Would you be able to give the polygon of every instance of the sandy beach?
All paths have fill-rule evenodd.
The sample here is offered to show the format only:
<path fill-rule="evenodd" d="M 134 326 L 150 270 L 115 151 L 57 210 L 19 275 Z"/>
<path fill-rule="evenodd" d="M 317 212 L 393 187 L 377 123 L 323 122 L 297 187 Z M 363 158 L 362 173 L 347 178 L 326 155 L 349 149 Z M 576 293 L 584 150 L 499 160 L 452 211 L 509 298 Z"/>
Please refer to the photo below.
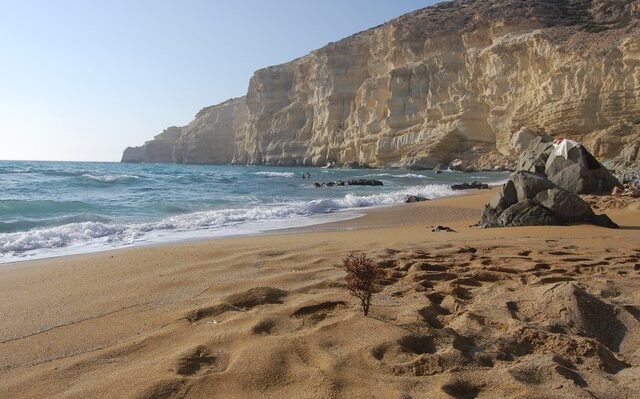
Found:
<path fill-rule="evenodd" d="M 605 211 L 622 228 L 614 230 L 589 225 L 482 229 L 472 228 L 493 189 L 463 196 L 374 210 L 361 218 L 268 235 L 144 247 L 0 266 L 0 394 L 1 398 L 245 398 L 249 397 L 358 398 L 629 398 L 640 397 L 640 211 L 637 202 L 625 208 Z M 380 292 L 374 295 L 370 317 L 364 317 L 345 287 L 341 260 L 351 251 L 365 251 L 385 270 Z M 431 225 L 448 225 L 455 233 L 431 233 Z"/>

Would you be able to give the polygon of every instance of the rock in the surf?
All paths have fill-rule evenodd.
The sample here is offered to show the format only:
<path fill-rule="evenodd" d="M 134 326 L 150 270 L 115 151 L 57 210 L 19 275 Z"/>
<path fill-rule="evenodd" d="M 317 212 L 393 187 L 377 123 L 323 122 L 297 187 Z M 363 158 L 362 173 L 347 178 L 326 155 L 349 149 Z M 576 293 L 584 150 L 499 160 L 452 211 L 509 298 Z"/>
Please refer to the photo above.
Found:
<path fill-rule="evenodd" d="M 355 179 L 351 180 L 343 181 L 343 180 L 324 182 L 315 182 L 314 187 L 318 188 L 323 187 L 346 186 L 382 186 L 384 185 L 382 181 L 373 179 Z"/>

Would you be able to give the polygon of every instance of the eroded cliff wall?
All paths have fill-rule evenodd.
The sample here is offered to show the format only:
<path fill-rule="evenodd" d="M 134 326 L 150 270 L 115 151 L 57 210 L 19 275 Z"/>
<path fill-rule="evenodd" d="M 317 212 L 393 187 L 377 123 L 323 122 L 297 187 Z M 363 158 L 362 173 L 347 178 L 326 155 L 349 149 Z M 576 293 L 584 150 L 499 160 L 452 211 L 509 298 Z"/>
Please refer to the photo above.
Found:
<path fill-rule="evenodd" d="M 240 127 L 245 125 L 247 118 L 247 110 L 245 97 L 228 100 L 220 104 L 204 108 L 197 113 L 193 121 L 186 126 L 169 128 L 140 147 L 129 147 L 123 152 L 122 162 L 169 163 L 214 164 L 224 164 L 232 162 L 235 145 L 235 133 Z"/>
<path fill-rule="evenodd" d="M 215 163 L 221 158 L 242 164 L 302 165 L 357 164 L 429 168 L 454 162 L 479 168 L 509 166 L 517 155 L 510 144 L 512 136 L 523 127 L 544 131 L 557 136 L 570 136 L 585 141 L 597 157 L 612 158 L 638 141 L 640 70 L 639 0 L 460 0 L 441 4 L 411 13 L 380 26 L 328 45 L 292 62 L 258 70 L 251 79 L 247 96 L 234 105 L 236 122 L 221 125 L 217 131 L 195 121 L 183 133 L 174 149 L 173 161 Z M 215 136 L 233 137 L 232 144 L 213 146 L 233 154 L 209 156 L 210 146 L 203 144 Z"/>
<path fill-rule="evenodd" d="M 199 112 L 191 123 L 183 128 L 183 132 L 173 146 L 172 158 L 175 163 L 210 164 L 224 164 L 232 162 L 235 146 L 235 132 L 247 122 L 247 110 L 245 98 L 229 100 L 221 104 L 205 108 Z"/>

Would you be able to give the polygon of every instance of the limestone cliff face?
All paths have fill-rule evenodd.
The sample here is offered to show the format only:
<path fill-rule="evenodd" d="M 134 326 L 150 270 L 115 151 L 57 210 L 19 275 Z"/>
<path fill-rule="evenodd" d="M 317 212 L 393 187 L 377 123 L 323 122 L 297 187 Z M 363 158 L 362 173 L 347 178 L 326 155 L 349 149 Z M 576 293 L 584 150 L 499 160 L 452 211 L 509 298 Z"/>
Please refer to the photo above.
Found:
<path fill-rule="evenodd" d="M 225 127 L 225 137 L 234 136 L 232 162 L 243 164 L 301 165 L 352 164 L 430 168 L 440 164 L 470 165 L 476 167 L 510 166 L 517 155 L 511 144 L 513 135 L 523 128 L 545 131 L 553 136 L 569 136 L 585 141 L 597 157 L 613 158 L 638 140 L 640 73 L 640 0 L 459 0 L 441 4 L 411 13 L 380 26 L 328 45 L 292 62 L 259 70 L 251 79 L 244 105 L 236 105 L 237 123 Z M 191 144 L 175 146 L 173 160 L 181 162 L 213 162 L 203 144 L 214 130 L 201 129 L 195 120 L 189 134 L 184 133 L 178 141 Z"/>
<path fill-rule="evenodd" d="M 196 115 L 195 120 L 183 128 L 182 133 L 176 141 L 173 147 L 172 156 L 173 162 L 178 163 L 205 164 L 224 164 L 232 162 L 235 145 L 235 133 L 237 129 L 245 124 L 247 119 L 247 111 L 245 98 L 229 100 L 221 104 L 205 108 Z"/>
<path fill-rule="evenodd" d="M 161 133 L 155 136 L 153 140 L 147 141 L 144 145 L 137 147 L 131 147 L 125 148 L 121 162 L 141 163 L 139 162 L 152 163 L 169 163 L 173 162 L 172 155 L 173 145 L 182 133 L 182 128 L 173 126 L 166 129 Z"/>
<path fill-rule="evenodd" d="M 143 162 L 143 146 L 136 147 L 128 147 L 124 150 L 123 155 L 120 162 L 131 163 L 139 163 Z"/>
<path fill-rule="evenodd" d="M 169 163 L 214 164 L 226 164 L 232 161 L 234 151 L 235 131 L 246 123 L 247 115 L 246 101 L 244 97 L 229 100 L 218 105 L 208 107 L 201 110 L 189 125 L 182 127 L 170 127 L 140 147 L 129 147 L 123 152 L 122 162 Z"/>

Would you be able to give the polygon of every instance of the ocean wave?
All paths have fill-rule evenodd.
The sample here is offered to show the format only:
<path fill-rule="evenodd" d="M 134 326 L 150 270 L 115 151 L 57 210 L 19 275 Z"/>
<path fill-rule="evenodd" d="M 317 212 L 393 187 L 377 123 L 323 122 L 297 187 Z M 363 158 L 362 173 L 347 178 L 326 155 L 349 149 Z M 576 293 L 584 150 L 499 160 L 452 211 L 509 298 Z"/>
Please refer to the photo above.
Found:
<path fill-rule="evenodd" d="M 325 214 L 347 209 L 382 206 L 402 203 L 408 195 L 417 195 L 433 198 L 448 196 L 457 194 L 445 185 L 429 185 L 421 187 L 414 187 L 395 192 L 370 195 L 361 195 L 349 194 L 337 199 L 322 199 L 306 202 L 300 201 L 277 205 L 257 205 L 245 208 L 223 209 L 197 212 L 172 216 L 155 222 L 128 224 L 90 221 L 71 223 L 60 226 L 39 228 L 28 231 L 7 233 L 0 234 L 0 255 L 20 256 L 30 251 L 84 245 L 97 244 L 120 246 L 143 241 L 152 233 L 161 231 L 184 232 L 207 229 L 221 229 L 249 224 L 253 222 L 287 220 L 321 214 Z M 278 223 L 270 223 L 270 228 L 276 228 Z"/>
<path fill-rule="evenodd" d="M 403 178 L 408 178 L 427 179 L 432 179 L 431 177 L 423 175 L 411 173 L 400 174 L 382 173 L 379 173 L 375 174 L 369 174 L 365 176 L 370 177 L 382 177 Z"/>
<path fill-rule="evenodd" d="M 5 218 L 12 216 L 34 215 L 63 213 L 75 211 L 75 212 L 88 210 L 92 208 L 89 204 L 81 201 L 65 201 L 43 200 L 0 200 L 0 217 Z"/>
<path fill-rule="evenodd" d="M 287 178 L 296 176 L 295 175 L 295 173 L 291 172 L 268 172 L 264 171 L 262 172 L 254 172 L 253 175 L 264 177 L 278 177 L 282 178 L 285 177 Z"/>
<path fill-rule="evenodd" d="M 0 174 L 21 174 L 32 173 L 34 169 L 30 168 L 0 168 Z"/>
<path fill-rule="evenodd" d="M 40 170 L 36 170 L 36 172 L 46 176 L 63 177 L 76 177 L 92 173 L 92 171 L 84 170 L 72 170 L 50 169 L 42 169 Z"/>
<path fill-rule="evenodd" d="M 124 174 L 120 175 L 95 175 L 86 173 L 81 175 L 81 177 L 94 181 L 102 183 L 106 183 L 125 182 L 137 180 L 138 178 L 137 176 Z"/>
<path fill-rule="evenodd" d="M 73 223 L 56 227 L 36 229 L 25 232 L 8 233 L 0 235 L 0 254 L 17 254 L 40 249 L 47 249 L 67 247 L 73 244 L 84 243 L 88 243 L 97 239 L 106 238 L 108 242 L 119 241 L 126 241 L 127 237 L 131 237 L 132 230 L 124 225 L 118 225 L 96 222 L 84 222 L 80 223 Z"/>
<path fill-rule="evenodd" d="M 30 229 L 64 225 L 82 222 L 108 222 L 107 218 L 101 216 L 89 214 L 78 214 L 80 215 L 66 216 L 57 218 L 37 219 L 24 219 L 4 221 L 0 221 L 0 233 L 24 232 Z"/>

